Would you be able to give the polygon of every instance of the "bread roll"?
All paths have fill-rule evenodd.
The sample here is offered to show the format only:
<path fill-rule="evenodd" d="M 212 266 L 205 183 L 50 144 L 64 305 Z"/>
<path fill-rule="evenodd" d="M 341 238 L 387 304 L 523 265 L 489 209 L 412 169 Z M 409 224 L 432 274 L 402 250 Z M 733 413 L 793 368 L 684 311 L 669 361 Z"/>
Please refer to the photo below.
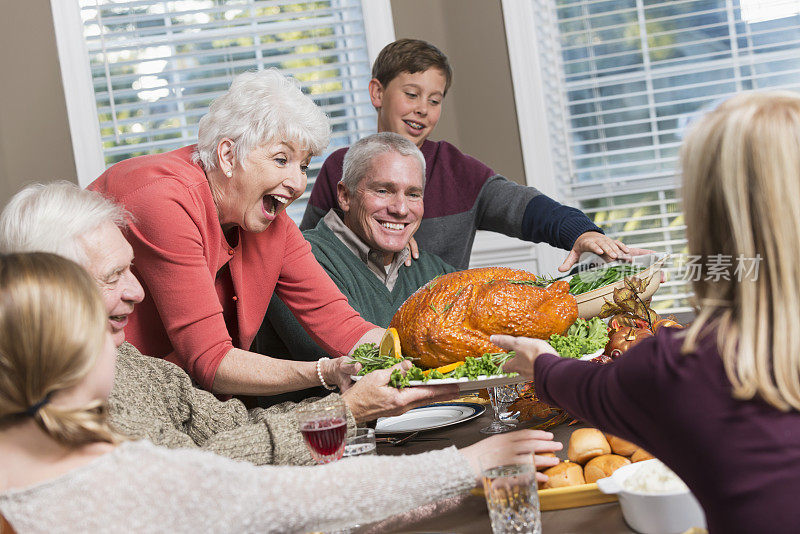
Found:
<path fill-rule="evenodd" d="M 654 458 L 650 453 L 643 449 L 639 447 L 632 455 L 630 459 L 634 463 L 647 460 Z"/>
<path fill-rule="evenodd" d="M 580 465 L 567 461 L 559 464 L 544 471 L 544 474 L 549 477 L 548 481 L 544 483 L 543 488 L 554 488 L 578 485 L 585 483 L 583 474 L 583 470 Z"/>
<path fill-rule="evenodd" d="M 592 428 L 583 428 L 573 432 L 570 438 L 568 449 L 568 459 L 573 462 L 576 462 L 582 465 L 594 457 L 611 453 L 611 448 L 603 433 L 596 429 Z"/>
<path fill-rule="evenodd" d="M 631 456 L 639 447 L 634 444 L 612 435 L 604 432 L 604 435 L 608 441 L 612 452 L 615 454 L 627 457 Z"/>
<path fill-rule="evenodd" d="M 584 468 L 584 476 L 586 483 L 592 483 L 598 480 L 609 476 L 620 467 L 630 464 L 630 460 L 622 456 L 615 454 L 606 454 L 594 458 L 588 462 Z"/>

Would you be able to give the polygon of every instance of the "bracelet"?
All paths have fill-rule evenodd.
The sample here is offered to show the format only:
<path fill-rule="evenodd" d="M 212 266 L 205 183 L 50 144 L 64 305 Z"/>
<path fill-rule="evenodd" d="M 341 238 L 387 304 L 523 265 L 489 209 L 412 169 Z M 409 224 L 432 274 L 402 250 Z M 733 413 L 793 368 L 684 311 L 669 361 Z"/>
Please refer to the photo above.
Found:
<path fill-rule="evenodd" d="M 317 375 L 322 386 L 326 389 L 332 391 L 336 389 L 336 387 L 328 385 L 325 381 L 322 374 L 321 369 L 321 362 L 324 360 L 331 360 L 327 357 L 322 357 L 317 361 L 316 365 L 316 369 Z"/>

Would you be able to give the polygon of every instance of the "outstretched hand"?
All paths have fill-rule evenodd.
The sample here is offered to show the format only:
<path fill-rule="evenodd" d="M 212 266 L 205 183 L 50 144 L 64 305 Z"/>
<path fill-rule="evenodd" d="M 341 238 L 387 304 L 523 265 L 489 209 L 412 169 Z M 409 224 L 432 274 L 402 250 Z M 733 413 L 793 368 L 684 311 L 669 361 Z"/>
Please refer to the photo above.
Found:
<path fill-rule="evenodd" d="M 396 369 L 407 370 L 411 367 L 411 362 L 405 360 L 391 368 L 373 371 L 365 375 L 348 390 L 342 396 L 357 422 L 366 422 L 382 417 L 399 415 L 413 408 L 436 402 L 450 400 L 457 397 L 459 393 L 458 385 L 448 385 L 409 387 L 400 390 L 388 384 L 392 371 Z"/>
<path fill-rule="evenodd" d="M 590 231 L 582 234 L 576 239 L 570 252 L 558 270 L 562 272 L 568 271 L 579 259 L 582 253 L 587 252 L 592 252 L 600 256 L 607 261 L 612 261 L 627 256 L 631 256 L 630 249 L 620 241 L 612 239 L 605 235 L 598 232 Z"/>
<path fill-rule="evenodd" d="M 515 351 L 515 357 L 507 361 L 503 366 L 504 372 L 516 372 L 528 379 L 533 380 L 533 364 L 536 358 L 542 354 L 557 354 L 557 351 L 545 340 L 523 337 L 517 337 L 506 335 L 492 335 L 489 340 L 496 345 L 508 351 Z"/>
<path fill-rule="evenodd" d="M 469 462 L 478 480 L 482 479 L 479 457 L 487 453 L 496 453 L 504 464 L 529 463 L 532 454 L 537 471 L 537 480 L 544 482 L 549 478 L 538 471 L 542 469 L 556 465 L 560 461 L 556 457 L 539 455 L 543 453 L 558 451 L 563 448 L 563 444 L 553 440 L 553 434 L 542 430 L 522 430 L 513 432 L 492 436 L 460 450 Z"/>
<path fill-rule="evenodd" d="M 579 259 L 584 252 L 592 252 L 600 256 L 606 261 L 612 261 L 620 259 L 624 260 L 632 257 L 655 253 L 656 251 L 648 249 L 629 247 L 620 241 L 612 239 L 598 232 L 589 231 L 582 234 L 576 239 L 572 249 L 558 270 L 562 272 L 568 271 Z"/>

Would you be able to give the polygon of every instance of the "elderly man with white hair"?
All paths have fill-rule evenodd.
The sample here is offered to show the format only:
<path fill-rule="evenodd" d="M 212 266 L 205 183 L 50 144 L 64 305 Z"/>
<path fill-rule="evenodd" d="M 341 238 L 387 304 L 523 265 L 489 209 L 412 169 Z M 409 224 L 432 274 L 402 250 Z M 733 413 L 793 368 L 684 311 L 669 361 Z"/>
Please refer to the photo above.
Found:
<path fill-rule="evenodd" d="M 337 185 L 339 210 L 330 210 L 315 228 L 302 233 L 311 244 L 312 253 L 353 307 L 365 320 L 386 328 L 397 310 L 408 297 L 433 278 L 457 270 L 435 255 L 422 251 L 418 260 L 406 263 L 409 242 L 421 223 L 423 215 L 423 194 L 425 187 L 425 160 L 421 152 L 412 142 L 398 134 L 383 132 L 364 137 L 349 148 L 344 159 L 343 179 Z M 314 342 L 279 298 L 273 297 L 267 312 L 267 319 L 255 341 L 259 352 L 298 359 L 314 360 L 326 355 L 324 349 Z"/>
<path fill-rule="evenodd" d="M 245 460 L 258 464 L 314 464 L 298 432 L 292 411 L 296 405 L 284 404 L 266 409 L 257 408 L 248 411 L 239 400 L 220 401 L 210 393 L 195 387 L 187 374 L 177 366 L 162 359 L 145 356 L 125 340 L 124 328 L 131 313 L 144 296 L 143 288 L 132 272 L 133 251 L 122 232 L 126 227 L 126 212 L 97 193 L 84 190 L 71 183 L 59 182 L 46 185 L 39 184 L 28 186 L 13 197 L 0 216 L 0 252 L 42 251 L 56 253 L 76 261 L 88 270 L 100 287 L 107 308 L 109 328 L 118 347 L 115 384 L 108 401 L 112 424 L 121 432 L 133 438 L 150 440 L 156 444 L 174 448 L 199 447 L 231 458 Z M 375 371 L 341 395 L 348 408 L 349 427 L 355 422 L 372 420 L 379 416 L 401 413 L 412 407 L 455 396 L 457 388 L 410 388 L 400 391 L 387 386 L 389 371 Z"/>

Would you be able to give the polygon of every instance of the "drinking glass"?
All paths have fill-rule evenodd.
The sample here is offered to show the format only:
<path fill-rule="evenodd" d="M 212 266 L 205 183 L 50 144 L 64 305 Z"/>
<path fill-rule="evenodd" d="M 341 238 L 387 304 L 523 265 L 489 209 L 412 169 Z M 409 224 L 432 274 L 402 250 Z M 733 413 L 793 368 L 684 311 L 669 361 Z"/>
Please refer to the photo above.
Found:
<path fill-rule="evenodd" d="M 501 420 L 500 415 L 506 412 L 508 405 L 518 398 L 516 387 L 513 385 L 509 386 L 501 386 L 488 388 L 488 391 L 493 411 L 493 422 L 489 425 L 479 431 L 486 434 L 493 434 L 505 432 L 514 429 L 517 425 L 507 420 L 505 421 Z"/>
<path fill-rule="evenodd" d="M 376 442 L 374 429 L 370 428 L 357 428 L 355 433 L 346 439 L 343 457 L 350 457 L 364 455 L 376 455 Z"/>
<path fill-rule="evenodd" d="M 537 490 L 536 473 L 532 454 L 524 460 L 517 459 L 512 462 L 507 462 L 508 454 L 500 450 L 480 456 L 479 460 L 482 472 L 483 485 L 493 533 L 498 534 L 514 533 L 541 534 L 541 516 Z"/>
<path fill-rule="evenodd" d="M 346 409 L 344 403 L 340 398 L 303 407 L 295 411 L 300 431 L 314 459 L 322 464 L 338 460 L 343 456 L 347 428 Z"/>

